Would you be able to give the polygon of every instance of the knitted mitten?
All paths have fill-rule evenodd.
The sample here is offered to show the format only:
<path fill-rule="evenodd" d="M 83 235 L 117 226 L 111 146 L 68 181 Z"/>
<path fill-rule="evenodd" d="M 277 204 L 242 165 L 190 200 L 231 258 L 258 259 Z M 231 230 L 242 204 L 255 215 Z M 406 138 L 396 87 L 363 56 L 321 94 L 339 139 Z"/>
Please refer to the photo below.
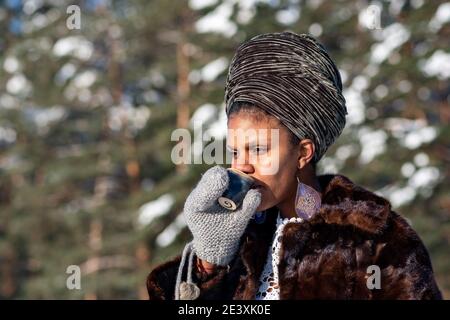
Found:
<path fill-rule="evenodd" d="M 261 195 L 259 191 L 251 189 L 247 193 L 241 206 L 234 211 L 230 211 L 224 208 L 218 203 L 217 199 L 221 196 L 228 186 L 229 179 L 226 168 L 215 166 L 204 173 L 199 183 L 187 198 L 184 208 L 184 213 L 187 224 L 193 235 L 193 247 L 197 256 L 201 259 L 216 265 L 225 266 L 232 260 L 238 249 L 240 239 L 248 223 L 261 201 Z"/>
<path fill-rule="evenodd" d="M 234 211 L 230 211 L 222 207 L 217 200 L 221 196 L 228 186 L 229 180 L 227 170 L 219 166 L 215 166 L 204 173 L 200 181 L 186 200 L 183 213 L 188 226 L 193 235 L 193 241 L 187 244 L 184 249 L 178 270 L 175 291 L 175 300 L 194 300 L 200 296 L 200 289 L 193 283 L 192 276 L 193 261 L 194 253 L 201 259 L 216 265 L 225 266 L 232 260 L 238 249 L 240 239 L 248 223 L 261 201 L 261 194 L 252 188 L 248 191 L 241 206 Z M 188 259 L 187 281 L 182 281 L 183 268 Z"/>

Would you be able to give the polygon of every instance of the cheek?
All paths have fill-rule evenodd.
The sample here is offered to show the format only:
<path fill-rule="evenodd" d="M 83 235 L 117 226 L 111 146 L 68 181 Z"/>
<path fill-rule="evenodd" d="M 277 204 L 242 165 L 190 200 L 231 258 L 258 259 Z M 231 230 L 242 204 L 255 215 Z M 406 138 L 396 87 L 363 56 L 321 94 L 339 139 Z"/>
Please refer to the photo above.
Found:
<path fill-rule="evenodd" d="M 267 187 L 264 195 L 266 199 L 264 200 L 272 202 L 284 200 L 285 198 L 290 196 L 296 187 L 295 178 L 295 172 L 290 167 L 281 165 L 278 171 L 276 174 L 272 175 L 261 176 L 261 181 L 265 183 Z"/>
<path fill-rule="evenodd" d="M 271 189 L 274 196 L 279 200 L 283 199 L 290 196 L 296 187 L 296 171 L 297 165 L 294 159 L 289 158 L 291 157 L 286 156 L 279 164 L 279 168 L 275 175 L 270 177 L 271 183 Z"/>
<path fill-rule="evenodd" d="M 279 175 L 277 175 L 276 180 L 276 186 L 274 190 L 274 194 L 275 194 L 277 199 L 281 200 L 285 198 L 291 194 L 294 187 L 294 182 L 293 173 L 289 170 L 285 170 L 281 169 Z"/>
<path fill-rule="evenodd" d="M 280 162 L 282 159 L 278 150 L 271 150 L 264 154 L 256 156 L 256 161 L 253 162 L 256 170 L 260 175 L 262 177 L 267 177 L 267 179 L 273 179 L 273 177 L 280 175 L 280 171 L 282 166 Z"/>
<path fill-rule="evenodd" d="M 275 152 L 266 152 L 268 153 L 262 155 L 258 155 L 256 159 L 256 163 L 259 168 L 260 172 L 261 172 L 275 166 L 279 167 L 278 165 L 279 161 L 279 157 L 277 153 Z M 276 173 L 277 172 L 273 172 L 272 174 Z"/>

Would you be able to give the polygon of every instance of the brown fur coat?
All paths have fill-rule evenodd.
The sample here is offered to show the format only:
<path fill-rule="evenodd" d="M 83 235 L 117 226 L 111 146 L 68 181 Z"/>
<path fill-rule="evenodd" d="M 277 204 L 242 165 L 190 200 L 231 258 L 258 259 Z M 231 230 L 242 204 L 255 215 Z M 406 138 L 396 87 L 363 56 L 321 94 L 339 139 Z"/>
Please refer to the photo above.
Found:
<path fill-rule="evenodd" d="M 284 230 L 280 254 L 279 275 L 280 299 L 442 299 L 441 294 L 434 279 L 432 267 L 428 253 L 419 237 L 403 218 L 393 211 L 388 201 L 354 184 L 343 175 L 322 175 L 318 178 L 324 192 L 320 211 L 311 220 L 301 223 L 288 223 Z M 261 224 L 250 222 L 241 240 L 240 250 L 229 269 L 222 268 L 210 275 L 194 272 L 193 278 L 202 291 L 199 299 L 254 299 L 259 285 L 259 277 L 262 272 L 275 229 L 276 211 L 272 209 L 268 212 L 265 222 Z M 160 265 L 151 272 L 147 279 L 147 288 L 150 299 L 173 299 L 177 271 L 180 261 L 179 255 L 173 260 Z M 368 289 L 367 280 L 373 273 L 366 269 L 372 265 L 378 266 L 381 271 L 381 289 Z"/>

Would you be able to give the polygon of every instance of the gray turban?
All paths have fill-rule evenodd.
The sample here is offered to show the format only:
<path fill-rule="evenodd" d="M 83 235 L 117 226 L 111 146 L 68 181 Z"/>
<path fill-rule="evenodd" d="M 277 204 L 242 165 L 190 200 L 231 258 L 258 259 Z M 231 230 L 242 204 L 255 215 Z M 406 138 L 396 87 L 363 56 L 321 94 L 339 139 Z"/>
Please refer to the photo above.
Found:
<path fill-rule="evenodd" d="M 344 98 L 342 94 L 342 84 L 339 71 L 329 56 L 325 48 L 312 37 L 304 34 L 299 35 L 290 32 L 259 35 L 240 45 L 233 58 L 228 73 L 225 94 L 226 111 L 228 115 L 231 106 L 236 102 L 243 102 L 257 106 L 276 118 L 300 139 L 310 138 L 314 143 L 316 151 L 313 160 L 316 164 L 341 133 L 345 125 L 347 111 Z"/>

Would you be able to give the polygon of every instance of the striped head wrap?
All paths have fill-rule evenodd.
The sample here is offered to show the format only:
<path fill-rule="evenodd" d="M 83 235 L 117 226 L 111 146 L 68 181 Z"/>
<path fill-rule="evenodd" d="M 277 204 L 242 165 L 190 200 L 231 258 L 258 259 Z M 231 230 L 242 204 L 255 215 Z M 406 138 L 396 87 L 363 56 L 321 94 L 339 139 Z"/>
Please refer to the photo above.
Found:
<path fill-rule="evenodd" d="M 225 99 L 227 115 L 234 102 L 243 102 L 259 107 L 276 118 L 300 139 L 311 139 L 314 143 L 316 151 L 313 159 L 314 163 L 318 162 L 326 151 L 334 142 L 341 133 L 345 125 L 347 112 L 344 98 L 342 94 L 342 84 L 339 72 L 336 66 L 329 56 L 325 48 L 312 37 L 305 34 L 298 35 L 291 32 L 284 32 L 259 35 L 240 45 L 237 50 L 230 65 L 226 82 Z"/>

